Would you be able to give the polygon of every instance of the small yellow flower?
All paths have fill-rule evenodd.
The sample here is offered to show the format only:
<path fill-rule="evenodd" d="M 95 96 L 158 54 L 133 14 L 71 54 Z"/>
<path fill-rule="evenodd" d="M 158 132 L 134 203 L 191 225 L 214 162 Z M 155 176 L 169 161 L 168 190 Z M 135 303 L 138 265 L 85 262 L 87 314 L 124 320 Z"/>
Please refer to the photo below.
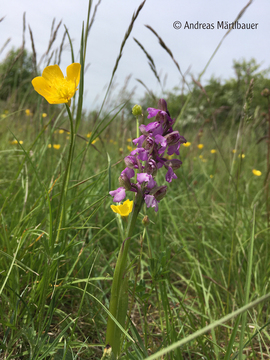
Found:
<path fill-rule="evenodd" d="M 253 169 L 252 171 L 255 176 L 261 176 L 262 175 L 261 171 Z"/>
<path fill-rule="evenodd" d="M 42 113 L 42 117 L 44 118 L 47 117 L 47 113 Z"/>
<path fill-rule="evenodd" d="M 114 140 L 110 139 L 109 141 L 110 143 L 114 143 Z"/>
<path fill-rule="evenodd" d="M 48 144 L 48 148 L 51 148 L 51 144 Z"/>
<path fill-rule="evenodd" d="M 132 140 L 133 139 L 129 138 L 128 137 L 127 142 L 131 143 L 129 142 L 132 142 Z"/>
<path fill-rule="evenodd" d="M 123 153 L 121 152 L 123 152 L 123 148 L 121 146 L 119 149 L 119 152 Z"/>
<path fill-rule="evenodd" d="M 211 151 L 212 154 L 216 153 L 216 151 L 217 150 L 213 149 Z"/>
<path fill-rule="evenodd" d="M 116 205 L 111 205 L 111 210 L 112 208 L 113 212 L 117 213 L 124 217 L 128 216 L 132 211 L 133 205 L 133 201 L 131 201 L 128 199 L 122 204 L 115 206 Z"/>
<path fill-rule="evenodd" d="M 61 148 L 59 147 L 62 145 L 58 144 L 53 144 L 53 148 L 57 150 Z"/>
<path fill-rule="evenodd" d="M 86 137 L 89 138 L 91 137 L 92 132 L 88 132 L 90 133 L 87 133 Z"/>
<path fill-rule="evenodd" d="M 204 145 L 203 144 L 199 144 L 197 145 L 198 149 L 203 149 Z"/>
<path fill-rule="evenodd" d="M 127 148 L 129 152 L 130 150 L 130 153 L 133 149 L 132 146 L 128 145 Z"/>
<path fill-rule="evenodd" d="M 80 73 L 81 65 L 78 63 L 74 63 L 69 65 L 66 70 L 67 75 L 65 78 L 58 65 L 51 65 L 46 67 L 43 71 L 42 76 L 36 77 L 32 80 L 32 84 L 35 90 L 42 96 L 51 104 L 59 104 L 66 103 L 70 106 L 71 99 L 74 95 L 77 90 L 78 85 L 80 80 Z"/>
<path fill-rule="evenodd" d="M 211 173 L 210 178 L 212 179 L 214 177 Z"/>
<path fill-rule="evenodd" d="M 238 157 L 241 158 L 245 158 L 245 154 L 239 154 Z"/>
<path fill-rule="evenodd" d="M 30 109 L 26 109 L 25 112 L 26 116 L 30 116 L 31 114 L 31 113 Z"/>
<path fill-rule="evenodd" d="M 232 153 L 236 153 L 236 149 L 234 149 L 233 148 Z"/>
<path fill-rule="evenodd" d="M 68 136 L 66 136 L 66 139 L 69 140 L 71 138 Z"/>
<path fill-rule="evenodd" d="M 17 144 L 23 144 L 23 141 L 22 140 L 18 141 L 16 140 L 14 140 L 10 143 L 14 145 Z"/>
<path fill-rule="evenodd" d="M 185 147 L 189 147 L 191 144 L 191 142 L 185 142 L 187 143 L 183 143 L 184 148 Z"/>
<path fill-rule="evenodd" d="M 200 155 L 199 158 L 202 159 L 203 159 L 203 155 Z"/>
<path fill-rule="evenodd" d="M 64 130 L 60 129 L 59 132 L 59 134 L 63 134 L 64 132 Z"/>

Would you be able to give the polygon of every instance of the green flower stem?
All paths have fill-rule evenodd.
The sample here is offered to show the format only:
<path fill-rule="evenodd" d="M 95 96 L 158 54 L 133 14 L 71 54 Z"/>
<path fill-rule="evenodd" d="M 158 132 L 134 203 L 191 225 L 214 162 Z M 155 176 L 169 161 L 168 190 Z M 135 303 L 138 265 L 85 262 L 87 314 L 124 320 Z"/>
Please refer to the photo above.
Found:
<path fill-rule="evenodd" d="M 65 222 L 64 216 L 66 213 L 65 208 L 67 189 L 68 191 L 68 185 L 70 177 L 72 161 L 74 150 L 75 137 L 73 124 L 73 120 L 71 112 L 69 107 L 66 103 L 66 107 L 68 114 L 70 122 L 70 143 L 69 152 L 66 170 L 64 176 L 64 178 L 60 196 L 60 200 L 57 215 L 56 222 L 56 226 L 57 226 L 59 215 L 59 213 L 60 215 L 59 223 L 57 230 L 56 239 L 56 243 L 58 242 L 60 234 L 60 230 L 62 226 L 63 221 Z M 61 215 L 60 213 L 60 209 L 61 211 Z"/>
<path fill-rule="evenodd" d="M 125 275 L 127 260 L 128 251 L 131 239 L 136 223 L 137 218 L 143 203 L 143 197 L 141 192 L 138 192 L 136 198 L 130 220 L 127 230 L 127 237 L 121 246 L 116 265 L 113 278 L 109 311 L 124 328 L 127 311 L 126 307 L 119 305 L 124 302 L 123 295 L 128 293 L 124 291 L 123 287 L 127 283 L 123 279 Z M 120 338 L 119 334 L 117 330 L 117 326 L 114 321 L 110 316 L 107 323 L 106 344 L 109 344 L 112 348 L 113 353 L 117 356 L 120 351 Z"/>

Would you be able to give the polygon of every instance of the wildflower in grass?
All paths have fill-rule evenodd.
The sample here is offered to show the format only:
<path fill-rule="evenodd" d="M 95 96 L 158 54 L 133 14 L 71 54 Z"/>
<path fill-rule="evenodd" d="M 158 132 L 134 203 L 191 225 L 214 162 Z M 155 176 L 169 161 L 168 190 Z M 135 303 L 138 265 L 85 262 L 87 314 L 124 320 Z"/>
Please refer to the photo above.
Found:
<path fill-rule="evenodd" d="M 130 152 L 133 150 L 132 146 L 128 145 L 127 148 Z"/>
<path fill-rule="evenodd" d="M 60 129 L 59 132 L 59 134 L 63 134 L 64 132 L 64 130 Z"/>
<path fill-rule="evenodd" d="M 184 148 L 185 147 L 189 147 L 191 144 L 191 142 L 185 142 L 187 143 L 183 143 Z"/>
<path fill-rule="evenodd" d="M 111 210 L 112 208 L 113 212 L 120 214 L 123 217 L 127 217 L 132 211 L 133 205 L 133 201 L 131 201 L 128 199 L 122 204 L 116 205 L 111 205 Z"/>
<path fill-rule="evenodd" d="M 51 104 L 59 104 L 66 103 L 70 106 L 71 99 L 74 95 L 78 88 L 77 89 L 80 79 L 80 73 L 81 65 L 78 63 L 73 63 L 66 68 L 67 75 L 65 78 L 58 65 L 51 65 L 46 67 L 43 71 L 42 76 L 37 77 L 32 80 L 32 84 L 35 90 L 42 96 Z"/>
<path fill-rule="evenodd" d="M 88 138 L 90 138 L 92 133 L 93 132 L 89 132 L 86 136 Z"/>
<path fill-rule="evenodd" d="M 127 142 L 132 142 L 132 140 L 133 139 L 129 138 L 128 137 Z"/>
<path fill-rule="evenodd" d="M 31 113 L 30 109 L 26 109 L 25 112 L 26 116 L 30 116 L 31 114 Z"/>
<path fill-rule="evenodd" d="M 214 177 L 211 173 L 210 178 L 212 179 Z"/>
<path fill-rule="evenodd" d="M 15 139 L 10 143 L 14 145 L 17 144 L 23 144 L 23 141 L 21 140 L 19 141 Z"/>
<path fill-rule="evenodd" d="M 236 149 L 234 149 L 233 148 L 232 153 L 236 153 Z"/>
<path fill-rule="evenodd" d="M 255 176 L 261 176 L 262 175 L 261 171 L 253 169 L 252 172 Z"/>
<path fill-rule="evenodd" d="M 199 144 L 197 145 L 198 149 L 203 149 L 204 145 L 205 144 Z"/>
<path fill-rule="evenodd" d="M 211 154 L 215 154 L 216 152 L 216 150 L 215 149 L 211 149 L 210 153 L 211 151 Z"/>
<path fill-rule="evenodd" d="M 158 204 L 162 198 L 166 195 L 167 185 L 158 186 L 154 179 L 158 170 L 164 166 L 167 171 L 164 179 L 169 183 L 178 176 L 173 172 L 180 167 L 182 163 L 179 159 L 169 159 L 165 158 L 165 153 L 170 156 L 174 154 L 179 155 L 179 149 L 181 144 L 186 143 L 186 139 L 180 135 L 178 131 L 173 131 L 173 125 L 176 119 L 171 119 L 165 100 L 160 99 L 158 103 L 158 108 L 148 108 L 148 119 L 155 116 L 155 121 L 145 125 L 140 125 L 141 136 L 133 140 L 133 143 L 138 146 L 124 159 L 126 167 L 122 172 L 119 178 L 120 188 L 110 192 L 114 202 L 120 202 L 126 197 L 126 191 L 130 191 L 134 192 L 145 201 L 147 207 L 154 207 L 155 211 L 158 211 Z M 137 183 L 132 183 L 131 180 L 135 175 L 135 168 L 137 171 Z"/>
<path fill-rule="evenodd" d="M 48 148 L 51 148 L 53 146 L 50 144 L 48 144 Z"/>
<path fill-rule="evenodd" d="M 245 154 L 239 154 L 238 157 L 244 159 L 245 158 Z"/>
<path fill-rule="evenodd" d="M 53 144 L 53 148 L 57 150 L 59 150 L 61 146 L 60 144 Z"/>
<path fill-rule="evenodd" d="M 66 136 L 66 139 L 69 140 L 71 138 L 68 136 Z"/>
<path fill-rule="evenodd" d="M 199 158 L 202 159 L 203 159 L 203 155 L 200 155 Z"/>
<path fill-rule="evenodd" d="M 109 142 L 113 144 L 114 142 L 114 140 L 110 139 Z"/>
<path fill-rule="evenodd" d="M 42 117 L 44 118 L 47 117 L 47 113 L 42 113 Z"/>

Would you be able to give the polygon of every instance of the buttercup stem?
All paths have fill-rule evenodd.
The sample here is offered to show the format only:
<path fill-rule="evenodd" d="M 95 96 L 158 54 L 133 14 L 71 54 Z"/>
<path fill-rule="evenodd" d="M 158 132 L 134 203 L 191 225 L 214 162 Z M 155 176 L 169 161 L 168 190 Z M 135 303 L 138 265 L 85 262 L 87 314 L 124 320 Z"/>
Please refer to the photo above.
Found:
<path fill-rule="evenodd" d="M 64 176 L 63 184 L 62 186 L 60 198 L 59 211 L 62 205 L 61 213 L 59 221 L 58 229 L 56 237 L 56 242 L 57 244 L 60 235 L 60 231 L 64 217 L 65 211 L 65 202 L 68 186 L 70 176 L 72 160 L 74 148 L 74 135 L 73 120 L 72 115 L 69 107 L 66 103 L 66 109 L 68 113 L 70 122 L 70 143 L 69 152 L 66 170 Z M 57 220 L 56 223 L 57 225 Z"/>
<path fill-rule="evenodd" d="M 120 299 L 121 287 L 123 283 L 123 278 L 125 274 L 127 259 L 128 250 L 131 239 L 136 223 L 137 218 L 141 208 L 143 201 L 143 197 L 141 192 L 138 192 L 135 200 L 133 209 L 130 221 L 128 225 L 127 232 L 127 236 L 120 249 L 115 269 L 113 278 L 109 311 L 120 323 L 124 328 L 124 324 L 119 321 L 120 317 L 122 320 L 123 315 L 119 306 Z M 106 343 L 111 346 L 114 354 L 118 355 L 120 351 L 120 339 L 115 337 L 116 329 L 117 326 L 111 318 L 110 316 L 107 323 Z M 124 317 L 126 317 L 126 312 Z"/>

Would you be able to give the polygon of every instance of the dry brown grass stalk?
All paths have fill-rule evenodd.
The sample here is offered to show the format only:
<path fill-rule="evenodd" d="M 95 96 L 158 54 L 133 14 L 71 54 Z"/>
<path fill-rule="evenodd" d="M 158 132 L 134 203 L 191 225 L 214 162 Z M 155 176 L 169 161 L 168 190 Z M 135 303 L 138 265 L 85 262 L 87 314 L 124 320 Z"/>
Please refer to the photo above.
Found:
<path fill-rule="evenodd" d="M 97 4 L 95 6 L 93 14 L 87 30 L 87 34 L 89 35 L 90 30 L 94 22 L 94 21 L 97 11 L 99 4 L 100 6 L 101 0 L 99 0 Z"/>
<path fill-rule="evenodd" d="M 113 78 L 116 71 L 118 67 L 119 62 L 122 56 L 122 52 L 126 42 L 133 28 L 135 22 L 138 16 L 146 1 L 147 0 L 144 0 L 139 6 L 137 10 L 133 15 L 131 21 L 131 22 L 125 35 L 121 45 L 119 54 L 116 60 L 116 62 L 113 70 L 111 79 L 110 84 L 111 84 Z"/>
<path fill-rule="evenodd" d="M 150 30 L 151 30 L 158 39 L 161 46 L 162 46 L 172 59 L 181 75 L 184 79 L 182 72 L 178 63 L 175 59 L 172 52 L 167 46 L 162 39 L 151 26 L 147 25 L 144 25 Z"/>
<path fill-rule="evenodd" d="M 137 44 L 142 50 L 145 54 L 147 58 L 149 61 L 148 63 L 150 67 L 156 78 L 161 86 L 162 86 L 161 83 L 160 79 L 157 72 L 155 64 L 153 59 L 150 55 L 145 49 L 141 43 L 135 38 L 133 38 L 134 40 Z"/>
<path fill-rule="evenodd" d="M 58 24 L 55 30 L 51 36 L 49 41 L 48 48 L 46 52 L 46 55 L 48 55 L 51 48 L 53 44 L 56 39 L 57 35 L 57 33 L 62 23 L 62 19 Z"/>
<path fill-rule="evenodd" d="M 61 57 L 64 45 L 65 39 L 65 38 L 67 34 L 66 29 L 65 32 L 64 32 L 62 40 L 60 45 L 59 54 L 58 61 L 58 65 L 60 65 L 61 61 Z"/>
<path fill-rule="evenodd" d="M 32 60 L 32 61 L 35 73 L 37 73 L 37 68 L 36 57 L 36 53 L 34 41 L 33 35 L 30 25 L 28 25 L 31 41 L 32 51 L 33 51 Z"/>

